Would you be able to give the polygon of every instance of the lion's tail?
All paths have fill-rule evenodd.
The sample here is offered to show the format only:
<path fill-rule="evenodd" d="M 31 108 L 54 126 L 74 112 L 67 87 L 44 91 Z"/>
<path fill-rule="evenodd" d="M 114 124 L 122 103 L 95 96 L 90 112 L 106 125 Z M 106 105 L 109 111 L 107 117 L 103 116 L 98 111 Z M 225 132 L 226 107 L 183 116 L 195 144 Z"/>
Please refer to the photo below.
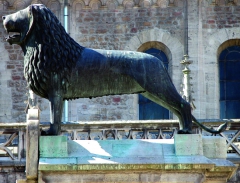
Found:
<path fill-rule="evenodd" d="M 196 118 L 193 116 L 192 115 L 192 119 L 195 124 L 203 129 L 208 132 L 215 134 L 219 134 L 224 131 L 226 130 L 227 126 L 227 122 L 225 122 L 225 123 L 220 125 L 217 130 L 211 129 L 198 122 Z"/>

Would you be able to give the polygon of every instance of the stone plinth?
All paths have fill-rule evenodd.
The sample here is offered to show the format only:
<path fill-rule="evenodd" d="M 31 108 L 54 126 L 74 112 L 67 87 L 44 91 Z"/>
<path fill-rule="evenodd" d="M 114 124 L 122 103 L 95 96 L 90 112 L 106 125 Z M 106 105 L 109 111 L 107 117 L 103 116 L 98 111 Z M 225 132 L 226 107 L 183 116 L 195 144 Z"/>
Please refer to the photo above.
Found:
<path fill-rule="evenodd" d="M 50 152 L 49 149 L 53 152 L 58 152 L 57 147 L 62 147 L 67 144 L 66 150 L 63 154 L 55 153 L 54 157 L 47 153 L 40 153 L 39 166 L 39 182 L 92 182 L 160 182 L 158 183 L 182 182 L 197 183 L 201 182 L 210 183 L 213 179 L 215 182 L 226 182 L 236 169 L 235 165 L 223 158 L 220 159 L 204 157 L 205 147 L 201 135 L 176 135 L 174 140 L 170 139 L 166 140 L 162 139 L 154 140 L 104 140 L 100 141 L 90 140 L 67 140 L 66 136 L 48 137 L 41 137 L 40 142 L 40 152 Z M 42 142 L 49 142 L 46 144 L 59 144 L 52 146 L 46 145 L 41 145 Z M 215 144 L 219 140 L 213 139 Z M 58 143 L 63 142 L 63 145 Z M 209 138 L 208 142 L 212 140 Z"/>
<path fill-rule="evenodd" d="M 209 158 L 215 158 L 226 159 L 227 157 L 227 152 L 226 141 L 225 139 L 218 136 L 203 136 L 203 152 L 204 156 L 208 157 Z"/>
<path fill-rule="evenodd" d="M 202 136 L 199 134 L 185 135 L 175 134 L 174 142 L 175 148 L 175 153 L 177 156 L 188 155 L 186 156 L 197 155 L 203 155 L 203 149 Z"/>
<path fill-rule="evenodd" d="M 64 136 L 47 136 L 49 137 L 40 136 L 40 141 L 39 145 L 40 147 L 39 151 L 40 153 L 40 157 L 49 157 L 47 158 L 54 157 L 66 157 L 68 156 L 67 147 L 67 138 Z"/>

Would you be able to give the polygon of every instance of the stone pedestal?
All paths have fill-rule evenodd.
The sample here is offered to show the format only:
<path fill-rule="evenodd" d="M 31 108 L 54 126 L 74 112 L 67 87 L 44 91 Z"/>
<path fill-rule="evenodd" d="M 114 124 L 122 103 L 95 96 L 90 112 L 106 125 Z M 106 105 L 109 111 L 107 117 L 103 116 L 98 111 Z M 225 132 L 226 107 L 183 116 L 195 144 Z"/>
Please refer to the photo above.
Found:
<path fill-rule="evenodd" d="M 40 157 L 49 157 L 47 158 L 54 157 L 52 158 L 59 157 L 68 157 L 67 146 L 67 140 L 66 136 L 50 136 L 48 137 L 40 137 L 39 149 Z"/>
<path fill-rule="evenodd" d="M 39 171 L 38 182 L 55 182 L 59 183 L 64 182 L 72 183 L 83 182 L 132 182 L 156 182 L 160 183 L 183 182 L 195 183 L 226 182 L 229 177 L 233 174 L 236 169 L 235 165 L 225 159 L 225 155 L 220 155 L 222 148 L 216 148 L 220 145 L 225 147 L 227 143 L 223 143 L 221 137 L 215 137 L 207 139 L 199 135 L 193 135 L 176 135 L 174 140 L 170 139 L 166 140 L 162 139 L 154 140 L 104 140 L 100 141 L 90 140 L 77 140 L 73 141 L 69 140 L 65 136 L 49 137 L 40 137 L 40 155 L 38 171 Z M 215 155 L 210 155 L 215 151 Z"/>
<path fill-rule="evenodd" d="M 175 134 L 174 142 L 175 150 L 175 155 L 178 156 L 186 156 L 199 155 L 203 155 L 203 149 L 202 136 L 199 134 L 183 135 Z"/>

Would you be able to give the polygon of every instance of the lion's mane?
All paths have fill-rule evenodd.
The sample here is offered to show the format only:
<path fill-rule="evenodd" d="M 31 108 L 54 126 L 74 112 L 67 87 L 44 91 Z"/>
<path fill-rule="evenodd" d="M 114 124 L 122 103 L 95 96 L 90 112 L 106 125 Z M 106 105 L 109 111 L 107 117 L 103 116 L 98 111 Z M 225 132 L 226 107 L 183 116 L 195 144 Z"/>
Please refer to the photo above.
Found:
<path fill-rule="evenodd" d="M 37 6 L 31 5 L 32 17 L 33 21 L 31 29 L 25 41 L 22 46 L 24 51 L 24 75 L 28 82 L 29 87 L 36 93 L 42 97 L 47 98 L 47 93 L 48 83 L 51 78 L 51 74 L 58 74 L 61 78 L 61 85 L 64 91 L 68 86 L 72 68 L 76 67 L 76 63 L 81 53 L 84 48 L 74 41 L 66 32 L 64 28 L 54 14 L 47 8 L 43 5 L 41 6 Z"/>

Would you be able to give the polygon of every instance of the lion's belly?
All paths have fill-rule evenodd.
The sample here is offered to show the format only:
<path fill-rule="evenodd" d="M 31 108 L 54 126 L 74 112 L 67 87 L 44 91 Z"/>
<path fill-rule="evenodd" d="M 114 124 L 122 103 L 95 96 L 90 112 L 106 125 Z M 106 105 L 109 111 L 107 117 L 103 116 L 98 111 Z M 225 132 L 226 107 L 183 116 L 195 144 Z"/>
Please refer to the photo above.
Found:
<path fill-rule="evenodd" d="M 64 98 L 69 99 L 81 98 L 96 97 L 108 95 L 131 94 L 136 93 L 140 93 L 145 92 L 146 81 L 149 79 L 152 80 L 148 82 L 154 82 L 155 78 L 159 83 L 161 81 L 161 77 L 167 78 L 167 73 L 163 67 L 163 65 L 160 60 L 150 55 L 145 54 L 136 52 L 120 51 L 103 50 L 99 50 L 87 49 L 85 48 L 82 53 L 77 63 L 75 68 L 71 72 L 71 76 L 68 88 Z"/>
<path fill-rule="evenodd" d="M 101 73 L 103 74 L 91 74 L 86 77 L 81 76 L 74 80 L 76 81 L 70 86 L 69 86 L 67 94 L 64 98 L 69 99 L 81 98 L 98 97 L 110 95 L 131 94 L 144 92 L 144 90 L 138 83 L 128 76 L 124 75 L 112 74 Z"/>

